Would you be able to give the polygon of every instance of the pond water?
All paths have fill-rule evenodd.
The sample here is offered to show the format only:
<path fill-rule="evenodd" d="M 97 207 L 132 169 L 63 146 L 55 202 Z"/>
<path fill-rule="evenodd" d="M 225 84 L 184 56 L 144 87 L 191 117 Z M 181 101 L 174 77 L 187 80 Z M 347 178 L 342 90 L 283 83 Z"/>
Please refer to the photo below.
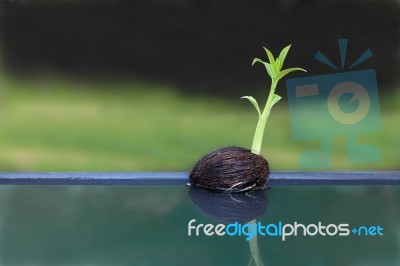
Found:
<path fill-rule="evenodd" d="M 248 195 L 220 195 L 192 189 L 183 185 L 170 186 L 0 186 L 0 265 L 247 265 L 251 257 L 249 243 L 244 236 L 188 236 L 188 221 L 196 219 L 195 225 L 201 223 L 219 224 L 239 220 L 256 219 L 265 225 L 272 223 L 291 223 L 316 224 L 320 221 L 323 225 L 346 223 L 352 228 L 362 226 L 379 226 L 383 228 L 383 236 L 313 236 L 288 237 L 284 242 L 280 237 L 258 236 L 259 251 L 263 265 L 400 265 L 400 186 L 278 186 L 264 192 Z"/>

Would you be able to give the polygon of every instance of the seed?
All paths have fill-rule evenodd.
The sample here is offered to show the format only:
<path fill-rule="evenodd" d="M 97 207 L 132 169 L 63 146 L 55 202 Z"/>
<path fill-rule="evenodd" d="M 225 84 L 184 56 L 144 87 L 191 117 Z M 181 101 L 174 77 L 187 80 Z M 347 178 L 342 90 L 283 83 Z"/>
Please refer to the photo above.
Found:
<path fill-rule="evenodd" d="M 261 156 L 253 153 L 248 149 L 230 146 L 232 147 L 226 147 L 215 150 L 206 155 L 195 164 L 189 176 L 191 185 L 196 185 L 210 190 L 224 192 L 237 192 L 253 190 L 266 188 L 266 182 L 268 181 L 269 173 L 269 166 L 267 160 Z"/>

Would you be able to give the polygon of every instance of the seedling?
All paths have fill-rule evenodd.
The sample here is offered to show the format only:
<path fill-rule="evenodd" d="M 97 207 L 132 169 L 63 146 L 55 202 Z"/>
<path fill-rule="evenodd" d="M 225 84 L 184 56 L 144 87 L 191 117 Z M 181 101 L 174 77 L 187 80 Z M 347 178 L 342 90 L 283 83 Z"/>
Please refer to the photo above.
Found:
<path fill-rule="evenodd" d="M 260 155 L 264 131 L 271 109 L 281 98 L 275 91 L 278 83 L 284 76 L 294 71 L 305 71 L 304 69 L 296 67 L 294 68 L 282 69 L 284 61 L 290 48 L 290 44 L 282 50 L 276 59 L 269 50 L 265 48 L 269 62 L 265 62 L 258 58 L 253 59 L 252 65 L 259 63 L 263 64 L 271 80 L 271 84 L 269 94 L 264 109 L 261 111 L 257 101 L 251 96 L 244 96 L 241 98 L 248 99 L 253 105 L 258 113 L 258 121 L 253 139 L 251 150 L 238 147 L 227 147 L 215 150 L 205 156 L 196 163 L 190 174 L 190 183 L 210 190 L 228 192 L 239 192 L 262 188 L 266 188 L 266 184 L 269 174 L 269 166 L 267 161 Z"/>
<path fill-rule="evenodd" d="M 271 84 L 268 98 L 262 113 L 257 102 L 252 96 L 244 96 L 240 98 L 249 100 L 253 105 L 257 111 L 259 116 L 257 125 L 253 140 L 251 152 L 256 154 L 260 154 L 264 132 L 264 131 L 271 109 L 282 97 L 275 93 L 276 88 L 279 81 L 281 79 L 288 74 L 295 71 L 307 71 L 303 69 L 298 67 L 290 68 L 282 70 L 283 64 L 286 57 L 291 46 L 291 44 L 282 50 L 279 56 L 275 60 L 272 54 L 268 49 L 264 47 L 268 57 L 270 63 L 265 62 L 258 58 L 255 58 L 252 63 L 253 66 L 256 63 L 260 63 L 264 65 L 267 72 L 271 79 Z"/>

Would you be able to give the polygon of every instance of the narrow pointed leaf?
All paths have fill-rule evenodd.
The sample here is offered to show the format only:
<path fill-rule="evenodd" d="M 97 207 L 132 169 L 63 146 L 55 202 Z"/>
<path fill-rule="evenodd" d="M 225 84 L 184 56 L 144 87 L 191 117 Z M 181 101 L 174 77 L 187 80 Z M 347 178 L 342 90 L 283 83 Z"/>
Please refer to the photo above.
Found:
<path fill-rule="evenodd" d="M 276 78 L 277 81 L 284 77 L 286 75 L 292 72 L 297 71 L 302 71 L 307 72 L 307 71 L 301 68 L 295 67 L 296 68 L 291 68 L 283 70 L 279 72 Z"/>
<path fill-rule="evenodd" d="M 275 63 L 275 60 L 273 55 L 271 51 L 265 47 L 263 47 L 267 54 L 269 60 L 271 64 Z"/>
<path fill-rule="evenodd" d="M 264 65 L 269 76 L 272 78 L 272 72 L 271 67 L 269 63 L 265 62 L 258 58 L 254 58 L 253 62 L 252 63 L 253 66 L 255 63 L 262 63 Z"/>
<path fill-rule="evenodd" d="M 280 73 L 278 72 L 282 69 L 280 69 L 280 65 L 281 65 L 279 57 L 277 57 L 275 62 L 277 67 L 276 68 L 276 73 Z"/>
<path fill-rule="evenodd" d="M 271 78 L 272 80 L 273 76 L 273 72 L 272 68 L 270 64 L 265 62 L 265 64 L 264 64 L 268 74 Z"/>
<path fill-rule="evenodd" d="M 273 94 L 272 98 L 272 102 L 271 107 L 277 103 L 282 97 L 276 94 Z"/>
<path fill-rule="evenodd" d="M 270 50 L 268 50 L 265 46 L 264 49 L 266 51 L 268 58 L 269 59 L 272 71 L 272 73 L 274 76 L 279 72 L 275 71 L 277 70 L 276 65 L 276 63 L 273 55 Z"/>
<path fill-rule="evenodd" d="M 265 62 L 258 58 L 254 58 L 252 63 L 252 67 L 255 63 L 259 62 L 257 63 L 261 63 L 264 64 Z"/>
<path fill-rule="evenodd" d="M 283 66 L 284 61 L 286 57 L 291 46 L 292 45 L 289 45 L 283 49 L 280 54 L 278 58 L 279 58 L 279 70 L 281 70 Z"/>
<path fill-rule="evenodd" d="M 244 96 L 240 98 L 243 99 L 248 99 L 253 105 L 256 109 L 259 115 L 260 116 L 261 116 L 261 112 L 258 104 L 256 100 L 251 96 Z"/>

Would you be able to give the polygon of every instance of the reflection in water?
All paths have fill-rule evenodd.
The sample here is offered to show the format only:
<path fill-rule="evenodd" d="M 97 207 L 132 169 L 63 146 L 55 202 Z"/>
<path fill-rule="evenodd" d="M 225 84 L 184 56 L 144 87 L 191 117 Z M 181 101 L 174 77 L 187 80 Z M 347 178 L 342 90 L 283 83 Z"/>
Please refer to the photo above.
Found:
<path fill-rule="evenodd" d="M 242 237 L 188 237 L 187 227 L 190 219 L 197 217 L 208 223 L 211 218 L 199 217 L 199 205 L 211 199 L 197 198 L 197 192 L 190 192 L 196 199 L 196 208 L 188 197 L 188 188 L 184 186 L 58 186 L 0 186 L 0 265 L 25 266 L 39 265 L 44 266 L 105 266 L 112 265 L 127 266 L 172 265 L 176 266 L 197 265 L 217 265 L 244 266 L 250 258 L 247 241 Z M 267 258 L 268 266 L 296 265 L 301 266 L 317 265 L 332 266 L 342 265 L 385 266 L 400 265 L 400 186 L 275 186 L 271 191 L 264 192 L 268 198 L 268 209 L 262 217 L 256 215 L 248 217 L 264 225 L 281 222 L 292 223 L 296 221 L 304 223 L 349 223 L 355 226 L 368 226 L 379 225 L 383 227 L 385 235 L 381 237 L 347 237 L 301 236 L 293 237 L 283 242 L 280 237 L 258 237 L 258 244 L 265 264 Z M 233 198 L 244 201 L 241 194 L 232 194 Z M 240 211 L 241 202 L 230 207 Z M 224 198 L 229 194 L 217 195 Z"/>
<path fill-rule="evenodd" d="M 192 186 L 189 191 L 189 195 L 192 201 L 199 211 L 206 215 L 208 217 L 214 220 L 225 223 L 232 223 L 236 222 L 241 223 L 249 223 L 252 227 L 257 223 L 256 219 L 262 216 L 266 209 L 268 201 L 264 190 L 259 190 L 240 193 L 217 193 L 209 191 L 205 189 Z M 258 266 L 263 265 L 258 246 L 257 234 L 249 241 L 251 254 L 249 265 L 253 262 Z"/>
<path fill-rule="evenodd" d="M 213 220 L 225 223 L 230 223 L 234 222 L 245 223 L 256 219 L 264 214 L 268 201 L 264 190 L 258 190 L 245 193 L 217 193 L 193 186 L 189 191 L 189 195 L 192 201 L 199 211 Z"/>

